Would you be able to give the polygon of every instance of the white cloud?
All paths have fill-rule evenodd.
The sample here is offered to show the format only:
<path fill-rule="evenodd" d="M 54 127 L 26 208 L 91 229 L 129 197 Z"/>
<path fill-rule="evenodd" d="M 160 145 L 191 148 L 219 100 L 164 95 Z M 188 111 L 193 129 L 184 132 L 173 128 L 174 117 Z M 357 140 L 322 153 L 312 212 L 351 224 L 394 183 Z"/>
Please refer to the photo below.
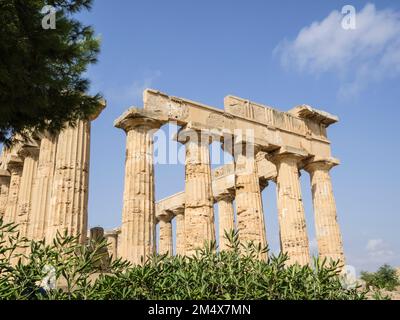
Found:
<path fill-rule="evenodd" d="M 115 88 L 109 89 L 106 93 L 106 97 L 111 100 L 119 104 L 123 103 L 125 107 L 129 105 L 136 105 L 140 107 L 142 102 L 143 92 L 146 88 L 151 88 L 154 83 L 161 75 L 161 71 L 158 70 L 147 73 L 142 80 L 135 80 L 130 84 L 126 86 Z"/>
<path fill-rule="evenodd" d="M 317 75 L 328 72 L 332 72 L 339 75 L 344 84 L 341 88 L 341 94 L 357 94 L 372 82 L 379 81 L 387 77 L 400 75 L 400 13 L 389 9 L 377 10 L 373 4 L 367 4 L 362 10 L 356 13 L 356 28 L 347 30 L 342 27 L 343 15 L 338 11 L 332 11 L 323 21 L 317 21 L 302 29 L 293 41 L 284 40 L 276 47 L 274 52 L 280 55 L 282 65 L 288 68 L 294 68 L 301 72 L 305 72 Z"/>
<path fill-rule="evenodd" d="M 379 239 L 369 239 L 366 246 L 366 250 L 368 254 L 369 257 L 376 259 L 380 261 L 386 259 L 392 259 L 395 255 L 395 254 L 389 247 L 385 242 L 383 239 L 377 238 Z"/>

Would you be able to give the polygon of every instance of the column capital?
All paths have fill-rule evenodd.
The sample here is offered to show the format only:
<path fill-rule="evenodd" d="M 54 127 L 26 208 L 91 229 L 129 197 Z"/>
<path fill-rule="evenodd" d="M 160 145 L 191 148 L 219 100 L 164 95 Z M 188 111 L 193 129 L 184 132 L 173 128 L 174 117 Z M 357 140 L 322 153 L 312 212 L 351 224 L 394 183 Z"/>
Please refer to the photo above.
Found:
<path fill-rule="evenodd" d="M 39 148 L 38 146 L 34 145 L 23 145 L 19 151 L 18 152 L 18 156 L 24 159 L 28 157 L 33 158 L 38 158 L 40 149 Z"/>
<path fill-rule="evenodd" d="M 23 165 L 23 161 L 20 157 L 15 155 L 11 155 L 9 160 L 7 166 L 8 169 L 11 173 L 21 171 L 22 173 Z"/>
<path fill-rule="evenodd" d="M 142 109 L 132 107 L 125 112 L 118 118 L 114 122 L 114 126 L 118 128 L 123 129 L 126 133 L 133 129 L 138 127 L 142 127 L 148 129 L 146 130 L 158 129 L 166 122 L 157 118 L 157 116 L 150 112 Z"/>
<path fill-rule="evenodd" d="M 99 104 L 96 110 L 89 116 L 88 120 L 90 121 L 94 121 L 100 114 L 105 108 L 107 104 L 105 99 L 101 99 L 99 102 Z"/>
<path fill-rule="evenodd" d="M 173 215 L 173 216 L 184 215 L 184 211 L 185 211 L 184 207 L 176 207 L 178 208 L 174 208 L 169 210 Z"/>
<path fill-rule="evenodd" d="M 172 220 L 173 216 L 174 216 L 172 212 L 168 210 L 163 210 L 157 214 L 156 217 L 158 221 L 169 222 Z"/>
<path fill-rule="evenodd" d="M 247 154 L 250 150 L 252 154 L 251 155 L 256 159 L 256 155 L 265 148 L 262 144 L 256 143 L 258 142 L 253 140 L 255 139 L 246 139 L 248 138 L 242 136 L 236 135 L 235 137 L 234 135 L 232 140 L 225 141 L 225 139 L 222 143 L 221 146 L 223 150 L 229 153 L 233 156 L 240 154 Z"/>
<path fill-rule="evenodd" d="M 228 190 L 224 190 L 213 196 L 216 202 L 223 200 L 230 202 L 232 202 L 234 199 L 234 192 L 232 190 L 226 189 Z"/>
<path fill-rule="evenodd" d="M 323 170 L 328 171 L 335 166 L 336 166 L 340 164 L 340 160 L 332 157 L 319 157 L 315 156 L 304 163 L 304 170 L 305 170 L 310 173 L 315 171 L 316 170 Z"/>
<path fill-rule="evenodd" d="M 283 161 L 290 160 L 294 161 L 298 163 L 299 163 L 309 157 L 309 155 L 305 150 L 297 148 L 291 147 L 285 146 L 287 147 L 282 147 L 278 150 L 274 152 L 267 154 L 267 159 L 275 164 L 277 164 Z"/>
<path fill-rule="evenodd" d="M 203 144 L 207 144 L 207 145 L 212 143 L 216 137 L 210 130 L 196 128 L 189 123 L 189 124 L 179 129 L 178 133 L 175 135 L 173 139 L 183 144 L 185 144 L 190 141 L 198 142 Z"/>

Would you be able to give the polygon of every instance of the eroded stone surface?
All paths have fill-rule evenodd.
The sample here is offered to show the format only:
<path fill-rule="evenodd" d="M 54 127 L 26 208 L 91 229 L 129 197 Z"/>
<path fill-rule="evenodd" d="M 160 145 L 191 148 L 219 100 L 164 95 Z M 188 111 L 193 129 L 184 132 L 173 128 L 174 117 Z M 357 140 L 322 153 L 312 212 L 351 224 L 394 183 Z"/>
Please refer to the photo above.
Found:
<path fill-rule="evenodd" d="M 153 142 L 153 137 L 154 131 L 162 125 L 162 122 L 155 120 L 133 110 L 131 113 L 126 113 L 116 121 L 115 126 L 123 129 L 126 133 L 126 152 L 124 193 L 123 212 L 121 230 L 121 239 L 119 251 L 120 256 L 136 264 L 142 263 L 155 251 L 155 215 L 154 192 Z"/>
<path fill-rule="evenodd" d="M 62 235 L 65 231 L 71 235 L 79 235 L 79 240 L 82 244 L 86 242 L 86 237 L 88 213 L 88 190 L 90 143 L 90 122 L 86 121 L 79 121 L 75 127 L 68 127 L 59 134 L 55 162 L 54 176 L 52 186 L 52 192 L 50 202 L 50 211 L 46 234 L 46 241 L 50 242 L 56 237 L 57 231 Z"/>
<path fill-rule="evenodd" d="M 332 185 L 329 170 L 339 162 L 334 159 L 314 159 L 306 165 L 305 169 L 309 172 L 311 185 L 314 210 L 316 234 L 319 255 L 322 259 L 327 258 L 327 259 L 340 260 L 343 264 L 345 263 L 341 233 L 337 219 L 336 206 L 334 198 Z"/>
<path fill-rule="evenodd" d="M 303 204 L 299 179 L 299 171 L 298 166 L 300 161 L 304 158 L 304 154 L 298 153 L 285 152 L 272 155 L 270 160 L 276 163 L 278 173 L 277 180 L 278 216 L 280 230 L 281 250 L 288 253 L 289 259 L 288 264 L 298 263 L 301 265 L 310 264 L 309 244 L 306 227 L 304 208 Z"/>
<path fill-rule="evenodd" d="M 185 170 L 185 209 L 184 213 L 185 227 L 185 254 L 188 255 L 194 254 L 196 249 L 203 248 L 205 244 L 215 240 L 213 200 L 211 181 L 211 172 L 209 146 L 210 140 L 202 138 L 199 132 L 191 132 L 189 137 L 183 141 L 186 147 Z M 186 132 L 180 132 L 182 137 Z"/>
<path fill-rule="evenodd" d="M 28 235 L 30 239 L 37 240 L 45 239 L 50 209 L 50 203 L 56 158 L 57 144 L 57 137 L 46 134 L 41 140 L 36 175 L 33 181 L 32 190 L 32 206 L 31 219 L 28 230 Z"/>

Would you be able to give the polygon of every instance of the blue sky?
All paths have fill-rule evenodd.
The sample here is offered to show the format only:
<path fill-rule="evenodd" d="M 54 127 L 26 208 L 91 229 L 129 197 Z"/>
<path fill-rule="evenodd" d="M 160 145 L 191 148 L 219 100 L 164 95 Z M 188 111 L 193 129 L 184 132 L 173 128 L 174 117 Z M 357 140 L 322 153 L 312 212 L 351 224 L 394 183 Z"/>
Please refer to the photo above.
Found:
<path fill-rule="evenodd" d="M 102 39 L 102 48 L 98 63 L 87 71 L 92 83 L 92 92 L 101 92 L 109 104 L 92 126 L 89 217 L 90 226 L 116 227 L 120 225 L 122 205 L 125 145 L 125 132 L 113 127 L 113 121 L 130 106 L 142 106 L 142 90 L 148 87 L 222 108 L 224 95 L 232 94 L 270 105 L 284 111 L 304 103 L 339 116 L 340 122 L 330 127 L 328 133 L 332 146 L 333 155 L 341 160 L 342 164 L 332 170 L 333 183 L 348 264 L 355 266 L 357 270 L 372 270 L 386 262 L 400 267 L 400 214 L 399 210 L 400 184 L 398 126 L 400 93 L 399 86 L 400 64 L 400 2 L 380 0 L 374 4 L 363 1 L 198 1 L 178 0 L 160 1 L 96 0 L 91 12 L 79 14 L 79 18 L 93 26 Z M 156 200 L 184 189 L 184 167 L 180 165 L 156 165 Z M 275 186 L 272 182 L 263 193 L 263 198 L 268 240 L 271 248 L 275 253 L 279 249 Z M 315 235 L 308 173 L 303 173 L 301 179 L 310 241 L 315 249 Z M 356 9 L 356 30 L 344 30 L 340 23 L 342 6 L 352 4 Z"/>

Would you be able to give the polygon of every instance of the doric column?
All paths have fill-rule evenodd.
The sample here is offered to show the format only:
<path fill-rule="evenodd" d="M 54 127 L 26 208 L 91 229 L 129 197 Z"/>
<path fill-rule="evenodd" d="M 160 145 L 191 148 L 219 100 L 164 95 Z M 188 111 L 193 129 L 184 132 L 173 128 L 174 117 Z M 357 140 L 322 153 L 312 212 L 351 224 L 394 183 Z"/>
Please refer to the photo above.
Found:
<path fill-rule="evenodd" d="M 309 245 L 303 204 L 299 179 L 299 171 L 298 166 L 300 161 L 304 158 L 305 154 L 300 151 L 298 152 L 282 152 L 269 157 L 277 166 L 277 192 L 278 214 L 280 230 L 281 250 L 287 253 L 289 258 L 287 262 L 289 265 L 297 263 L 301 265 L 305 265 L 310 263 Z"/>
<path fill-rule="evenodd" d="M 62 235 L 65 231 L 70 235 L 76 236 L 79 235 L 79 240 L 82 244 L 86 242 L 87 224 L 88 215 L 87 211 L 88 199 L 88 190 L 90 139 L 90 127 L 91 125 L 89 121 L 79 120 L 75 127 L 68 127 L 61 131 L 58 138 L 54 173 L 50 203 L 50 211 L 48 221 L 46 236 L 46 241 L 51 242 L 56 236 L 58 231 Z"/>
<path fill-rule="evenodd" d="M 215 240 L 213 200 L 211 178 L 210 155 L 209 150 L 210 136 L 191 129 L 183 128 L 179 133 L 178 140 L 185 145 L 186 150 L 185 167 L 185 210 L 184 214 L 185 226 L 185 254 L 190 255 L 194 254 L 196 250 L 204 247 L 205 243 Z"/>
<path fill-rule="evenodd" d="M 8 195 L 4 216 L 4 223 L 15 223 L 17 214 L 18 204 L 18 198 L 23 166 L 23 161 L 19 157 L 15 155 L 11 155 L 8 164 L 8 169 L 11 175 L 10 180 L 9 194 Z"/>
<path fill-rule="evenodd" d="M 219 227 L 218 225 L 219 233 L 219 249 L 220 251 L 229 249 L 228 244 L 229 246 L 229 242 L 225 236 L 225 232 L 229 232 L 235 229 L 234 222 L 233 196 L 232 193 L 227 191 L 228 192 L 222 193 L 215 197 L 218 207 Z"/>
<path fill-rule="evenodd" d="M 39 150 L 38 146 L 26 145 L 19 150 L 18 154 L 23 160 L 23 169 L 20 184 L 18 199 L 18 206 L 17 210 L 16 223 L 19 224 L 19 230 L 21 237 L 28 237 L 28 226 L 30 221 L 30 217 L 32 204 L 32 187 L 34 178 L 36 174 Z"/>
<path fill-rule="evenodd" d="M 90 160 L 90 140 L 91 122 L 97 118 L 106 105 L 105 101 L 102 101 L 93 115 L 87 120 L 78 120 L 74 126 L 69 126 L 60 132 L 58 136 L 55 159 L 55 165 L 51 190 L 50 209 L 46 233 L 46 242 L 51 243 L 56 236 L 58 231 L 62 235 L 65 231 L 70 235 L 79 236 L 79 242 L 82 244 L 86 243 L 87 233 L 88 207 L 89 162 Z"/>
<path fill-rule="evenodd" d="M 340 260 L 344 265 L 345 261 L 341 234 L 337 218 L 336 207 L 333 192 L 331 180 L 329 172 L 331 168 L 339 163 L 339 161 L 335 159 L 331 158 L 329 159 L 314 159 L 305 166 L 305 170 L 309 172 L 310 176 L 315 219 L 316 236 L 318 245 L 319 256 L 323 259 L 325 258 L 329 259 Z"/>
<path fill-rule="evenodd" d="M 10 174 L 7 170 L 1 169 L 0 170 L 0 218 L 3 218 L 5 212 L 9 191 L 11 175 Z"/>
<path fill-rule="evenodd" d="M 235 143 L 234 147 L 235 173 L 235 194 L 236 212 L 237 226 L 240 240 L 244 243 L 252 241 L 256 245 L 261 244 L 262 249 L 267 245 L 265 225 L 260 187 L 259 179 L 257 171 L 256 155 L 259 150 L 258 146 L 248 142 L 241 141 Z M 266 258 L 265 254 L 260 258 Z"/>
<path fill-rule="evenodd" d="M 114 230 L 109 230 L 104 233 L 104 235 L 107 240 L 108 247 L 108 251 L 109 255 L 112 259 L 113 260 L 117 259 L 118 255 L 118 231 Z"/>
<path fill-rule="evenodd" d="M 32 193 L 32 204 L 31 217 L 28 230 L 28 237 L 33 240 L 41 240 L 45 238 L 50 209 L 50 203 L 55 165 L 57 142 L 57 138 L 46 133 L 42 138 L 40 144 L 40 148 L 37 171 L 33 182 Z"/>
<path fill-rule="evenodd" d="M 173 213 L 175 217 L 176 235 L 176 255 L 181 255 L 181 256 L 185 255 L 185 225 L 184 208 L 180 208 L 182 209 L 178 209 L 175 211 Z"/>
<path fill-rule="evenodd" d="M 173 250 L 172 229 L 172 225 L 171 221 L 173 217 L 172 213 L 171 213 L 167 211 L 163 211 L 157 217 L 159 225 L 159 244 L 158 248 L 159 254 L 164 254 L 168 253 L 169 257 L 173 255 Z"/>
<path fill-rule="evenodd" d="M 144 262 L 148 256 L 153 254 L 155 250 L 155 215 L 154 192 L 153 142 L 153 134 L 163 123 L 139 113 L 128 113 L 116 120 L 115 126 L 124 130 L 127 134 L 126 147 L 125 176 L 121 233 L 120 256 L 136 264 Z"/>

